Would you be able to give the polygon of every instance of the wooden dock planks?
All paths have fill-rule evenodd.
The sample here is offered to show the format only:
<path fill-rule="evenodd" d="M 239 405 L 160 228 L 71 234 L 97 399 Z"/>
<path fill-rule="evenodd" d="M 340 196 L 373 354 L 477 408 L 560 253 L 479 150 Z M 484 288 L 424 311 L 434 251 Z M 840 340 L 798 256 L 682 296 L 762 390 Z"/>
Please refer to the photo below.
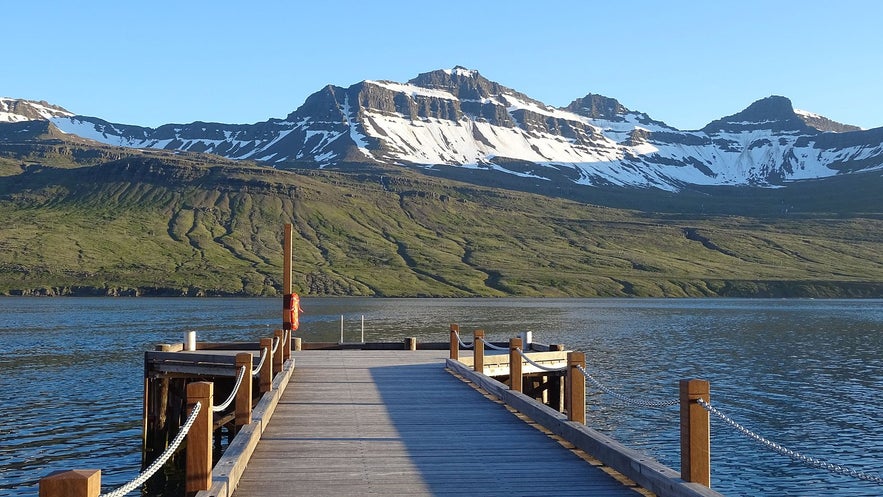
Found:
<path fill-rule="evenodd" d="M 293 353 L 298 366 L 233 495 L 237 497 L 280 495 L 296 496 L 389 495 L 553 495 L 634 496 L 638 494 L 518 418 L 505 407 L 490 400 L 443 369 L 447 351 L 306 351 Z"/>

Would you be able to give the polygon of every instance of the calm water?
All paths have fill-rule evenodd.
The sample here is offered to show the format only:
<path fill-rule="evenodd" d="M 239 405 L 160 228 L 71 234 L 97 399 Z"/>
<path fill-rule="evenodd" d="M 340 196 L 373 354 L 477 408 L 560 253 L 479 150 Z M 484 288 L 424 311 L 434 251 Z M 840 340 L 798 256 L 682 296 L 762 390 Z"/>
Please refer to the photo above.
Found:
<path fill-rule="evenodd" d="M 300 335 L 306 340 L 339 341 L 342 314 L 346 341 L 361 340 L 360 320 L 364 316 L 366 341 L 397 341 L 408 335 L 431 341 L 446 341 L 448 323 L 459 323 L 464 334 L 482 327 L 493 340 L 504 340 L 520 331 L 533 331 L 535 341 L 563 344 L 587 352 L 589 373 L 613 390 L 643 401 L 676 399 L 678 379 L 696 377 L 711 381 L 713 404 L 740 423 L 784 446 L 868 473 L 883 474 L 883 301 L 772 300 L 540 299 L 345 299 L 304 299 Z M 276 299 L 144 299 L 4 298 L 0 302 L 0 495 L 36 495 L 36 480 L 52 471 L 76 468 L 101 468 L 105 492 L 130 480 L 140 469 L 143 352 L 158 343 L 181 342 L 186 330 L 196 330 L 200 341 L 253 340 L 269 335 L 280 319 L 281 303 Z M 805 467 L 765 449 L 712 418 L 712 486 L 728 496 L 883 496 L 883 487 Z M 588 424 L 678 470 L 678 409 L 651 410 L 625 406 L 588 386 Z"/>

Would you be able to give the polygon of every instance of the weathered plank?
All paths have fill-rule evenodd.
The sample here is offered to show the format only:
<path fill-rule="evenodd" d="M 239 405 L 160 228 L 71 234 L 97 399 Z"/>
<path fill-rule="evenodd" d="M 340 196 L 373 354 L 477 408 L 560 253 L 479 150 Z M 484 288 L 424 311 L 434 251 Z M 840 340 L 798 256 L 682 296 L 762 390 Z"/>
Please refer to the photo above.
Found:
<path fill-rule="evenodd" d="M 636 495 L 632 490 L 528 424 L 501 405 L 444 371 L 444 360 L 449 351 L 310 351 L 294 352 L 298 366 L 233 494 L 237 497 L 277 495 L 595 495 L 599 496 Z"/>

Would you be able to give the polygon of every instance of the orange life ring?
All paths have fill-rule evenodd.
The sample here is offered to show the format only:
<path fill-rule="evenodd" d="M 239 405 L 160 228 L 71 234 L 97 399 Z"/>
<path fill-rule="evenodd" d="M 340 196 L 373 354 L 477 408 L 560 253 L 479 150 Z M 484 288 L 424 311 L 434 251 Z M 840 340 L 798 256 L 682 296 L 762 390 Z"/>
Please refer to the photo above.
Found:
<path fill-rule="evenodd" d="M 297 330 L 299 326 L 299 314 L 302 310 L 299 304 L 299 296 L 295 293 L 284 295 L 283 308 L 287 313 L 288 323 L 291 330 Z"/>

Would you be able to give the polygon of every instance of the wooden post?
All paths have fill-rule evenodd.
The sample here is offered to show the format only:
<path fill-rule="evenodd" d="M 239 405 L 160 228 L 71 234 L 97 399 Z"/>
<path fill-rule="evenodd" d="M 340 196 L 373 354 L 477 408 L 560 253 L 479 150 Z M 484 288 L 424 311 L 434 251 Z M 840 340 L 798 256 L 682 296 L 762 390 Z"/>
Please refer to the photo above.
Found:
<path fill-rule="evenodd" d="M 509 361 L 510 379 L 509 383 L 510 389 L 519 392 L 523 392 L 522 362 L 522 358 L 517 349 L 521 349 L 523 342 L 521 338 L 510 338 L 509 345 Z"/>
<path fill-rule="evenodd" d="M 482 341 L 484 337 L 484 330 L 474 330 L 473 345 L 474 365 L 473 370 L 483 374 L 484 356 L 484 344 Z"/>
<path fill-rule="evenodd" d="M 706 402 L 710 402 L 710 385 L 708 381 L 696 379 L 690 380 L 681 380 L 679 386 L 680 412 L 681 454 L 681 477 L 684 481 L 698 483 L 710 487 L 710 475 L 711 471 L 710 456 L 710 421 L 708 411 L 696 401 L 701 398 Z"/>
<path fill-rule="evenodd" d="M 302 338 L 300 337 L 294 337 L 293 342 L 294 342 L 293 349 L 295 351 L 302 351 Z"/>
<path fill-rule="evenodd" d="M 273 356 L 273 375 L 277 374 L 282 371 L 283 367 L 284 355 L 284 336 L 285 332 L 282 330 L 275 330 L 274 333 L 275 338 L 278 344 L 277 352 Z"/>
<path fill-rule="evenodd" d="M 201 408 L 187 435 L 185 482 L 185 495 L 191 496 L 202 490 L 208 490 L 211 484 L 213 458 L 212 454 L 213 446 L 213 415 L 212 411 L 213 403 L 213 382 L 194 382 L 187 385 L 188 417 L 197 402 L 201 403 Z"/>
<path fill-rule="evenodd" d="M 405 350 L 416 351 L 417 349 L 417 341 L 416 337 L 408 337 L 404 339 L 404 346 Z"/>
<path fill-rule="evenodd" d="M 98 497 L 101 489 L 101 471 L 96 469 L 88 469 L 84 470 L 76 470 L 55 472 L 43 478 L 39 482 L 39 497 Z"/>
<path fill-rule="evenodd" d="M 585 409 L 586 400 L 585 377 L 577 366 L 585 368 L 585 353 L 575 351 L 567 353 L 567 374 L 565 390 L 565 403 L 568 413 L 569 420 L 585 424 L 586 407 Z"/>
<path fill-rule="evenodd" d="M 291 316 L 290 312 L 292 288 L 292 224 L 288 223 L 284 224 L 283 245 L 283 284 L 282 288 L 283 292 L 283 330 L 292 330 Z"/>
<path fill-rule="evenodd" d="M 459 360 L 459 342 L 458 338 L 459 330 L 459 324 L 450 324 L 450 359 Z"/>
<path fill-rule="evenodd" d="M 259 392 L 262 393 L 268 392 L 272 390 L 272 380 L 273 376 L 272 371 L 273 367 L 272 338 L 260 338 L 260 351 L 266 350 L 267 357 L 263 362 L 263 364 L 259 373 Z"/>
<path fill-rule="evenodd" d="M 283 358 L 283 362 L 287 361 L 291 358 L 292 344 L 292 340 L 293 330 L 284 330 L 283 352 L 282 350 Z"/>
<path fill-rule="evenodd" d="M 237 375 L 243 366 L 245 367 L 245 375 L 236 394 L 235 401 L 235 431 L 237 432 L 244 426 L 252 422 L 252 387 L 253 383 L 252 378 L 253 358 L 252 354 L 248 352 L 236 354 L 236 365 Z"/>

